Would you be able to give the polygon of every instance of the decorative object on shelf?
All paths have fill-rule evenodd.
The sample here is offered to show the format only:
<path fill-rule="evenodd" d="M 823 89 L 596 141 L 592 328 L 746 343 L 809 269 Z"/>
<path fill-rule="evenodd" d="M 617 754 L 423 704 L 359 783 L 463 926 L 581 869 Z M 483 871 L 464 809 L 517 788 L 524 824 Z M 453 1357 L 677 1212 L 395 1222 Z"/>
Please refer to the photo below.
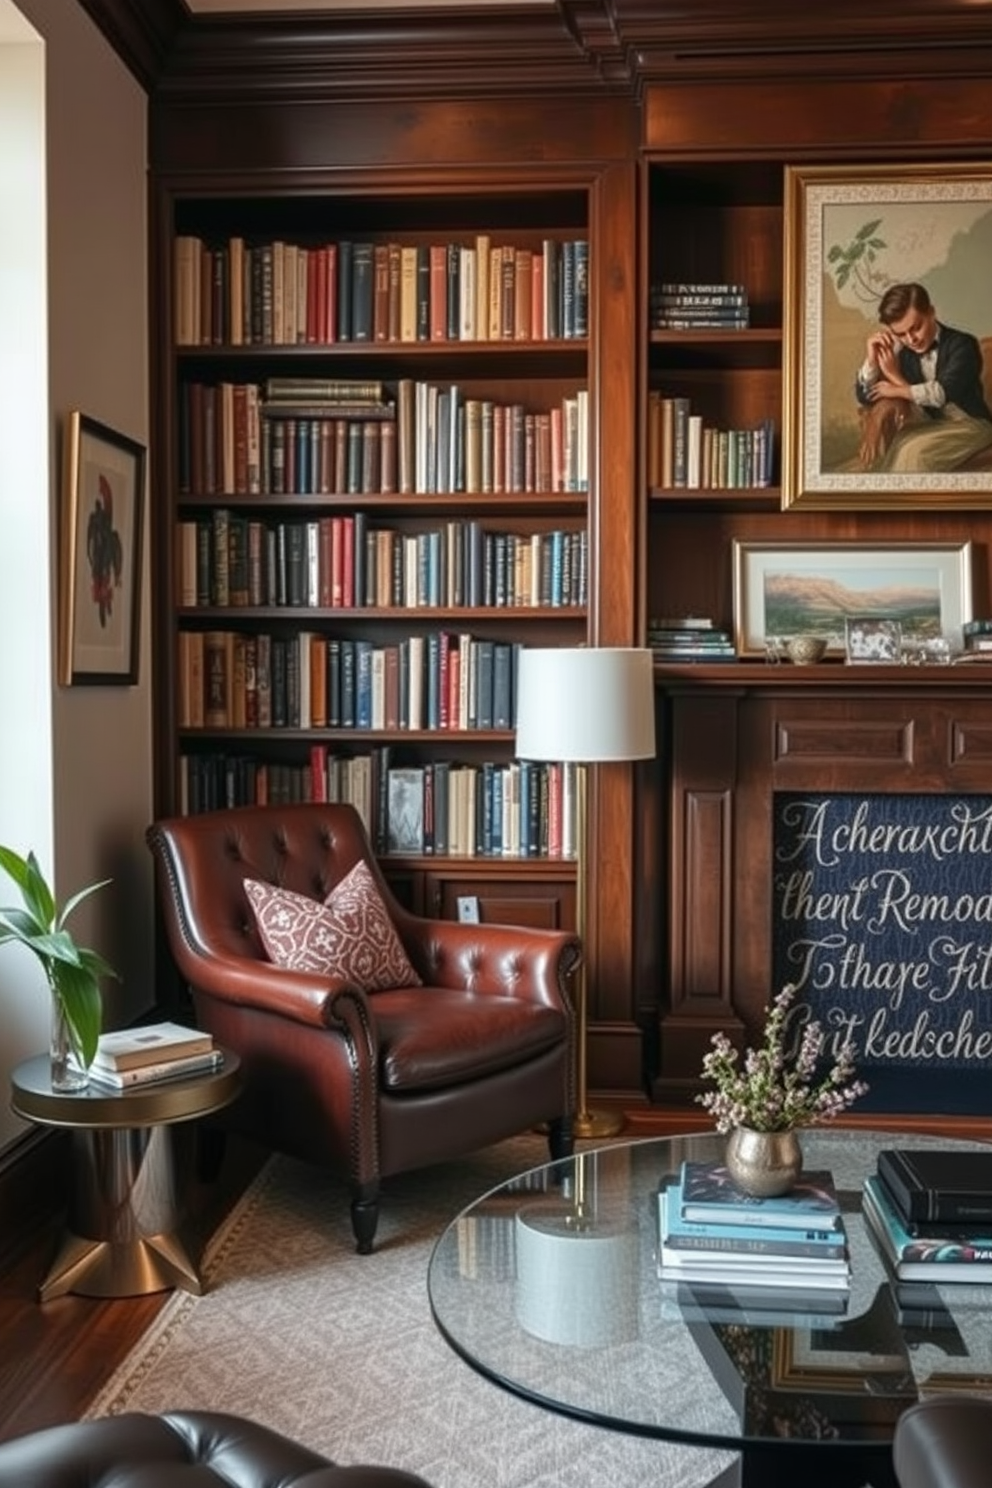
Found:
<path fill-rule="evenodd" d="M 972 614 L 972 544 L 968 542 L 895 542 L 883 545 L 847 541 L 757 543 L 735 540 L 733 544 L 734 643 L 739 656 L 765 656 L 769 638 L 805 633 L 826 637 L 828 655 L 845 655 L 845 622 L 848 615 L 882 614 L 901 623 L 902 637 L 922 640 L 944 636 L 955 650 L 962 648 L 962 628 Z"/>
<path fill-rule="evenodd" d="M 807 634 L 800 634 L 790 637 L 785 644 L 785 649 L 790 661 L 797 665 L 816 664 L 823 660 L 827 650 L 827 641 L 825 637 Z"/>
<path fill-rule="evenodd" d="M 795 1129 L 780 1131 L 758 1131 L 740 1125 L 730 1132 L 725 1151 L 726 1166 L 735 1184 L 744 1192 L 755 1197 L 775 1197 L 791 1191 L 804 1166 L 802 1148 Z"/>
<path fill-rule="evenodd" d="M 782 504 L 823 510 L 985 507 L 992 464 L 992 382 L 983 343 L 992 314 L 992 287 L 981 270 L 992 219 L 992 173 L 986 163 L 786 167 L 783 386 L 787 390 L 783 448 Z M 932 401 L 926 408 L 897 391 L 903 385 L 921 386 L 932 377 L 941 385 L 952 411 Z M 936 371 L 925 370 L 923 354 L 938 344 Z"/>
<path fill-rule="evenodd" d="M 828 1041 L 818 1020 L 807 1021 L 800 1030 L 793 1017 L 797 988 L 787 983 L 768 1007 L 761 1045 L 746 1049 L 742 1066 L 739 1053 L 722 1030 L 714 1034 L 702 1067 L 702 1077 L 716 1087 L 695 1097 L 714 1117 L 718 1131 L 731 1136 L 725 1160 L 737 1184 L 745 1191 L 764 1198 L 787 1192 L 801 1170 L 801 1154 L 796 1169 L 795 1129 L 808 1123 L 833 1119 L 868 1090 L 866 1082 L 854 1078 L 855 1054 L 852 1043 L 844 1042 L 827 1072 L 818 1078 L 817 1067 Z M 767 1151 L 759 1151 L 759 1136 L 790 1137 L 794 1140 L 769 1145 Z"/>
<path fill-rule="evenodd" d="M 611 1136 L 621 1129 L 622 1121 L 612 1114 L 587 1108 L 587 982 L 586 959 L 587 765 L 652 758 L 656 750 L 652 651 L 638 648 L 524 648 L 520 656 L 517 706 L 516 755 L 523 760 L 576 762 L 577 932 L 583 943 L 583 956 L 577 972 L 577 1111 L 573 1125 L 576 1138 Z"/>
<path fill-rule="evenodd" d="M 74 410 L 70 411 L 64 435 L 62 528 L 60 538 L 60 684 L 66 687 L 80 683 L 134 685 L 138 682 L 145 448 L 135 441 Z"/>
<path fill-rule="evenodd" d="M 845 623 L 845 636 L 846 658 L 849 663 L 868 664 L 900 664 L 902 659 L 902 627 L 898 620 L 874 616 L 849 616 Z"/>
<path fill-rule="evenodd" d="M 118 975 L 95 951 L 79 946 L 64 926 L 69 916 L 83 900 L 111 881 L 104 880 L 80 890 L 60 910 L 32 851 L 25 860 L 12 849 L 0 846 L 0 865 L 19 888 L 24 906 L 0 908 L 0 945 L 16 941 L 35 953 L 43 966 L 52 995 L 51 1076 L 53 1089 L 69 1092 L 87 1087 L 89 1068 L 96 1054 L 102 1019 L 99 978 Z"/>

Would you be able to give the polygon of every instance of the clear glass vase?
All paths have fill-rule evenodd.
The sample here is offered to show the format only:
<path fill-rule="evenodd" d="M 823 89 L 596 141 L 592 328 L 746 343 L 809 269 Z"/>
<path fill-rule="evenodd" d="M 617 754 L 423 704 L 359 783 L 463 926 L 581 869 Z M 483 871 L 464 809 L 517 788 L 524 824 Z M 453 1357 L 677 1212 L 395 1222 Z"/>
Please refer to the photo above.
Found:
<path fill-rule="evenodd" d="M 52 1090 L 67 1093 L 77 1092 L 87 1088 L 89 1081 L 88 1071 L 82 1059 L 75 1033 L 66 1014 L 62 999 L 53 986 L 51 994 L 50 1070 Z"/>

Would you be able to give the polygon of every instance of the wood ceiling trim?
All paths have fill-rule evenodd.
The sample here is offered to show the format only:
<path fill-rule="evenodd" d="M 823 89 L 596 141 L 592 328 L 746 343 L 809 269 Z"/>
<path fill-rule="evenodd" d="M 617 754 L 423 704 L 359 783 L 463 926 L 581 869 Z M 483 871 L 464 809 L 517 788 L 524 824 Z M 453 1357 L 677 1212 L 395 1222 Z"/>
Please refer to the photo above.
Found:
<path fill-rule="evenodd" d="M 791 0 L 558 0 L 554 9 L 483 9 L 451 3 L 439 11 L 393 10 L 368 13 L 191 14 L 183 0 L 79 0 L 144 86 L 173 99 L 248 96 L 259 99 L 314 97 L 437 96 L 640 91 L 645 83 L 718 77 L 853 74 L 992 72 L 992 0 L 902 0 L 895 15 L 891 0 L 836 0 L 826 9 Z"/>

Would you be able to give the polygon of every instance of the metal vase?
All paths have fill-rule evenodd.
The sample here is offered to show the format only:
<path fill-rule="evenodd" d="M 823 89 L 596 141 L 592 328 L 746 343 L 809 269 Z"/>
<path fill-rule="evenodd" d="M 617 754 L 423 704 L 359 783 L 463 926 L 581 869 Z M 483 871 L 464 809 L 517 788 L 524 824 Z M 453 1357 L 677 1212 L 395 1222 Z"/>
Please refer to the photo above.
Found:
<path fill-rule="evenodd" d="M 758 1198 L 775 1197 L 789 1192 L 802 1172 L 803 1158 L 800 1142 L 795 1130 L 766 1132 L 737 1127 L 728 1137 L 725 1160 L 728 1171 L 735 1184 L 745 1193 Z"/>

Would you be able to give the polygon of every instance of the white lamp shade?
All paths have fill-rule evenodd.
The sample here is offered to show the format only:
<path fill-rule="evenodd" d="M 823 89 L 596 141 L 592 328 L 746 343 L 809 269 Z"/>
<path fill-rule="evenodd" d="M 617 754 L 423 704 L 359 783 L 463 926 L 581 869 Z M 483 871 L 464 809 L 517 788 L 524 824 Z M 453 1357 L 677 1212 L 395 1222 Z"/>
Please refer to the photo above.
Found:
<path fill-rule="evenodd" d="M 609 762 L 649 758 L 655 755 L 653 660 L 651 650 L 634 648 L 525 648 L 520 652 L 517 695 L 516 756 L 537 761 Z"/>

